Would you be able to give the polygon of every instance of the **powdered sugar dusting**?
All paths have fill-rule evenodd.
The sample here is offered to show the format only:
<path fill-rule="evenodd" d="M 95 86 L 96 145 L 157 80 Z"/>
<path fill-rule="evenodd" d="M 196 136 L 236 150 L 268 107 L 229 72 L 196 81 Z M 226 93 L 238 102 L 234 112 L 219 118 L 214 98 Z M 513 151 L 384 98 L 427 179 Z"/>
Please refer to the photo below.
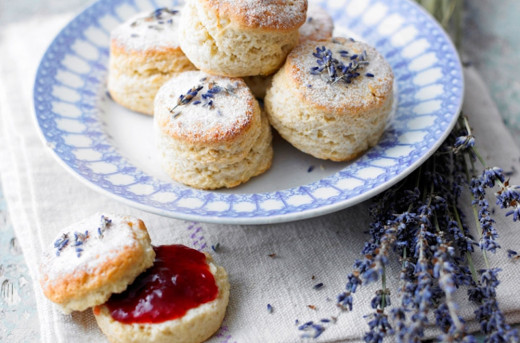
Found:
<path fill-rule="evenodd" d="M 198 71 L 180 73 L 160 88 L 155 100 L 155 111 L 154 118 L 173 135 L 197 140 L 198 139 L 204 140 L 208 137 L 213 137 L 217 140 L 228 137 L 250 123 L 253 113 L 253 106 L 254 98 L 242 79 L 214 76 Z M 179 105 L 179 100 L 192 90 L 200 88 L 197 94 L 188 103 Z M 212 95 L 210 89 L 221 89 Z M 162 111 L 157 111 L 159 106 Z"/>
<path fill-rule="evenodd" d="M 170 9 L 166 8 L 161 8 L 149 13 L 141 13 L 126 21 L 111 32 L 111 39 L 129 50 L 143 50 L 167 48 L 179 48 L 178 28 L 181 7 L 174 7 Z"/>
<path fill-rule="evenodd" d="M 44 255 L 42 265 L 42 273 L 47 276 L 50 281 L 58 279 L 62 276 L 80 271 L 93 272 L 96 268 L 109 259 L 115 257 L 118 251 L 126 247 L 135 245 L 136 242 L 132 227 L 127 223 L 132 222 L 135 229 L 139 226 L 136 218 L 126 217 L 108 214 L 97 213 L 62 230 Z M 57 247 L 56 241 L 59 243 L 64 237 L 68 237 L 68 242 Z M 75 236 L 82 237 L 75 240 Z M 80 240 L 82 244 L 77 244 Z"/>
<path fill-rule="evenodd" d="M 307 0 L 207 0 L 211 7 L 216 8 L 221 14 L 241 17 L 240 20 L 245 26 L 252 27 L 283 29 L 293 29 L 299 27 L 304 23 L 306 16 L 307 4 Z"/>
<path fill-rule="evenodd" d="M 365 43 L 343 38 L 334 38 L 328 41 L 318 42 L 308 42 L 301 44 L 292 51 L 288 58 L 288 71 L 295 80 L 299 91 L 305 99 L 318 105 L 334 108 L 341 111 L 346 108 L 356 110 L 372 106 L 383 101 L 387 96 L 392 96 L 393 78 L 393 73 L 390 66 L 374 48 Z M 366 50 L 368 64 L 359 69 L 360 76 L 354 78 L 350 84 L 340 81 L 332 83 L 327 76 L 326 70 L 320 75 L 313 75 L 310 70 L 317 65 L 317 58 L 313 55 L 317 47 L 324 47 L 331 50 L 332 57 L 348 64 L 350 56 L 344 60 L 339 51 L 347 51 L 350 55 L 361 54 Z"/>
<path fill-rule="evenodd" d="M 307 18 L 305 24 L 301 26 L 299 30 L 300 34 L 300 41 L 313 40 L 322 40 L 326 39 L 331 38 L 334 27 L 333 19 L 332 18 L 325 9 L 315 4 L 310 4 L 307 13 Z"/>

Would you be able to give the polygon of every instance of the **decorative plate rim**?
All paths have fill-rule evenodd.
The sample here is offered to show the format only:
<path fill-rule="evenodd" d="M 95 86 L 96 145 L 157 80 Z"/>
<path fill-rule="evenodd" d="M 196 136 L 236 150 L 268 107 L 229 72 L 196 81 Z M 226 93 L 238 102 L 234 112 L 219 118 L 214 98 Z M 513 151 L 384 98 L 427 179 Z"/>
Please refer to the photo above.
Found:
<path fill-rule="evenodd" d="M 232 211 L 234 198 L 261 197 L 265 199 L 280 199 L 284 203 L 281 193 L 308 187 L 324 182 L 336 176 L 342 179 L 341 173 L 346 171 L 350 166 L 335 174 L 328 177 L 309 184 L 273 192 L 240 194 L 233 194 L 213 193 L 209 191 L 202 191 L 183 186 L 181 193 L 189 190 L 188 194 L 197 193 L 203 194 L 203 198 L 211 198 L 215 196 L 220 200 L 227 199 L 230 209 L 226 215 L 213 215 L 192 209 L 184 211 L 173 210 L 147 204 L 135 199 L 130 199 L 107 189 L 86 176 L 81 174 L 66 161 L 57 149 L 56 142 L 49 139 L 48 130 L 44 127 L 46 114 L 39 106 L 43 102 L 38 98 L 42 93 L 38 86 L 45 76 L 48 68 L 44 65 L 51 57 L 53 47 L 60 44 L 58 41 L 72 25 L 80 20 L 96 7 L 108 0 L 99 0 L 87 7 L 76 16 L 59 32 L 43 55 L 36 74 L 34 86 L 33 107 L 35 112 L 34 119 L 38 128 L 38 133 L 43 142 L 51 148 L 53 156 L 65 169 L 79 180 L 91 188 L 99 192 L 131 206 L 153 213 L 185 220 L 227 224 L 269 224 L 287 222 L 306 219 L 327 214 L 344 209 L 364 201 L 386 190 L 402 180 L 428 159 L 441 145 L 454 127 L 463 104 L 464 84 L 462 64 L 453 43 L 441 27 L 432 16 L 417 4 L 409 0 L 371 0 L 367 8 L 374 4 L 387 3 L 405 4 L 422 15 L 440 36 L 443 44 L 447 45 L 454 64 L 449 70 L 456 73 L 452 77 L 459 82 L 457 86 L 458 90 L 450 94 L 456 98 L 450 110 L 451 117 L 441 134 L 436 137 L 434 143 L 428 146 L 426 151 L 389 179 L 378 183 L 359 194 L 349 197 L 341 197 L 342 193 L 337 197 L 333 196 L 320 201 L 313 197 L 312 207 L 302 207 L 291 210 L 286 204 L 285 210 L 273 210 L 263 215 L 259 210 L 259 202 L 254 200 L 258 211 L 243 212 Z M 121 0 L 112 2 L 114 10 L 118 4 L 134 3 L 134 0 Z M 369 150 L 361 159 L 368 158 Z M 324 4 L 328 5 L 329 1 L 321 0 Z M 178 196 L 175 202 L 183 198 Z"/>

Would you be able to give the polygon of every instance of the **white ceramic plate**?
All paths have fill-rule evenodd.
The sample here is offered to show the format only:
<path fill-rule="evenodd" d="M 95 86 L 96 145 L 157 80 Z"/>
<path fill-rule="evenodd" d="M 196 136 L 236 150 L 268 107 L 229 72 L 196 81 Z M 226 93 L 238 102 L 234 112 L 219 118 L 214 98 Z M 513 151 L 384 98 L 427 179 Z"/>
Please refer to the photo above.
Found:
<path fill-rule="evenodd" d="M 152 118 L 126 110 L 113 102 L 106 94 L 106 81 L 110 30 L 136 13 L 160 7 L 177 5 L 178 1 L 140 0 L 100 0 L 82 12 L 63 29 L 49 47 L 40 64 L 34 87 L 35 114 L 43 136 L 63 166 L 93 188 L 131 205 L 158 214 L 190 220 L 223 223 L 258 224 L 291 221 L 325 214 L 348 207 L 376 195 L 405 177 L 429 157 L 445 139 L 455 122 L 462 103 L 463 85 L 462 69 L 456 51 L 448 38 L 435 21 L 414 3 L 408 0 L 345 0 L 315 1 L 330 12 L 335 21 L 337 35 L 352 35 L 376 46 L 393 67 L 396 81 L 396 106 L 383 136 L 378 145 L 352 163 L 335 163 L 315 159 L 296 150 L 280 138 L 274 140 L 275 156 L 272 169 L 238 188 L 216 191 L 201 191 L 172 182 L 159 166 L 152 142 Z"/>

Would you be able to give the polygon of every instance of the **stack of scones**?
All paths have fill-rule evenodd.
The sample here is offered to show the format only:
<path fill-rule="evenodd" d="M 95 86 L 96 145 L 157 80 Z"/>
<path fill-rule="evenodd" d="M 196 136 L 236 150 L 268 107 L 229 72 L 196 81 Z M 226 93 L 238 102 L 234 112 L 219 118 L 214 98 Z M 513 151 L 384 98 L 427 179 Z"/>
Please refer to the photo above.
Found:
<path fill-rule="evenodd" d="M 347 161 L 355 158 L 377 143 L 383 132 L 393 101 L 393 74 L 390 66 L 373 47 L 352 39 L 332 36 L 333 20 L 322 7 L 308 5 L 306 0 L 188 0 L 182 8 L 163 8 L 131 18 L 113 31 L 111 38 L 108 90 L 114 101 L 132 110 L 153 116 L 157 149 L 164 169 L 172 179 L 198 189 L 213 189 L 234 187 L 268 170 L 273 158 L 271 126 L 286 140 L 298 149 L 317 158 L 338 161 Z M 259 104 L 258 99 L 264 100 L 263 109 Z"/>

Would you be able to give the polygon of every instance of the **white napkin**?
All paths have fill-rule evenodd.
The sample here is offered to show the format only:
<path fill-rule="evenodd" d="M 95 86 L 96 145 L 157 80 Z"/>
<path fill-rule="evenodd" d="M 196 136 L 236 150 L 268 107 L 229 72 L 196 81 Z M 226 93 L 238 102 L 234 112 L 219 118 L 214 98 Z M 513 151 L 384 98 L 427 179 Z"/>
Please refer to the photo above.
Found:
<path fill-rule="evenodd" d="M 65 15 L 14 24 L 1 31 L 0 52 L 0 112 L 1 137 L 0 162 L 1 180 L 15 231 L 21 245 L 32 277 L 37 304 L 42 342 L 104 342 L 105 338 L 97 327 L 90 311 L 64 316 L 44 297 L 37 281 L 37 266 L 42 249 L 52 242 L 59 229 L 97 211 L 129 214 L 142 218 L 148 226 L 154 245 L 180 243 L 211 252 L 210 246 L 220 243 L 220 250 L 213 254 L 216 261 L 228 270 L 231 286 L 230 302 L 223 326 L 210 342 L 296 342 L 302 340 L 294 321 L 317 320 L 337 315 L 335 296 L 343 291 L 354 260 L 358 258 L 366 237 L 362 232 L 368 228 L 369 220 L 366 203 L 326 216 L 293 223 L 259 226 L 237 226 L 193 223 L 152 215 L 121 204 L 91 190 L 65 171 L 54 159 L 38 135 L 32 109 L 32 88 L 37 64 L 46 46 L 71 16 Z M 520 170 L 520 151 L 503 125 L 499 115 L 480 78 L 473 69 L 468 69 L 465 109 L 475 130 L 480 150 L 490 163 Z M 520 264 L 509 262 L 504 249 L 520 247 L 520 234 L 518 224 L 500 214 L 496 216 L 504 250 L 492 257 L 492 265 L 502 267 L 498 299 L 510 323 L 520 323 Z M 330 342 L 361 339 L 368 327 L 363 315 L 370 313 L 370 300 L 379 284 L 361 288 L 355 296 L 354 312 L 342 314 L 335 325 L 331 325 L 317 341 Z M 471 320 L 475 308 L 469 305 L 461 307 L 461 315 Z M 318 291 L 312 287 L 321 281 L 325 286 Z M 390 276 L 390 287 L 395 286 L 396 280 Z M 271 304 L 274 310 L 269 314 L 266 304 Z M 519 179 L 516 173 L 512 181 L 518 185 Z M 397 275 L 398 267 L 389 274 Z"/>

